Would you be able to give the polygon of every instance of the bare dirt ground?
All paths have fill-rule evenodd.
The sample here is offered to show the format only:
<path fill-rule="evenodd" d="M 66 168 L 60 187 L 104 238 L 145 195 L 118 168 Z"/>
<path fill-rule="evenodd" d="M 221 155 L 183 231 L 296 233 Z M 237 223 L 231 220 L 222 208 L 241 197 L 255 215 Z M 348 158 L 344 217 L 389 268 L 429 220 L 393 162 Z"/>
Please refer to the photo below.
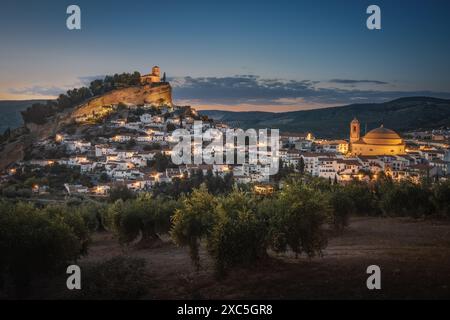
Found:
<path fill-rule="evenodd" d="M 250 269 L 233 270 L 226 279 L 219 281 L 215 279 L 212 262 L 202 247 L 201 259 L 202 267 L 198 273 L 191 264 L 187 248 L 178 248 L 168 240 L 159 248 L 147 249 L 122 248 L 111 234 L 96 234 L 88 256 L 80 260 L 80 265 L 91 264 L 121 254 L 144 258 L 147 262 L 147 269 L 150 281 L 148 293 L 142 298 L 147 299 L 413 299 L 418 298 L 423 299 L 450 298 L 450 223 L 412 220 L 408 218 L 381 218 L 365 217 L 351 219 L 350 226 L 340 235 L 331 238 L 323 256 L 310 259 L 303 257 L 296 259 L 291 254 L 283 255 L 271 254 L 271 258 Z M 368 290 L 366 286 L 366 268 L 373 264 L 380 266 L 382 275 L 381 290 Z"/>

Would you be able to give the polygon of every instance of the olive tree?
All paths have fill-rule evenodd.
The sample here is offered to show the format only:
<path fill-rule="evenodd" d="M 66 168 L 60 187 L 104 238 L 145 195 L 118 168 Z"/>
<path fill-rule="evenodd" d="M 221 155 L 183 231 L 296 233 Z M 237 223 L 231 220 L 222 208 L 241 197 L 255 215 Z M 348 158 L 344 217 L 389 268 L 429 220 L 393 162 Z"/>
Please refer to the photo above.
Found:
<path fill-rule="evenodd" d="M 188 246 L 191 259 L 198 271 L 200 267 L 199 247 L 200 241 L 210 235 L 215 222 L 215 210 L 217 203 L 217 199 L 213 195 L 209 193 L 205 184 L 202 184 L 199 189 L 194 189 L 192 193 L 189 197 L 183 197 L 181 201 L 181 207 L 176 210 L 172 220 L 173 225 L 172 227 L 171 234 L 172 238 L 177 245 L 184 246 Z"/>
<path fill-rule="evenodd" d="M 349 223 L 350 214 L 354 213 L 355 209 L 354 203 L 350 195 L 346 190 L 347 189 L 338 186 L 329 194 L 329 200 L 332 210 L 331 223 L 336 231 L 341 232 Z"/>
<path fill-rule="evenodd" d="M 267 220 L 258 211 L 257 201 L 252 195 L 235 189 L 232 193 L 219 199 L 219 203 L 216 209 L 217 220 L 208 239 L 208 251 L 214 260 L 217 275 L 222 276 L 226 274 L 227 270 L 235 266 L 249 266 L 254 265 L 257 261 L 267 257 L 268 235 L 268 229 Z"/>
<path fill-rule="evenodd" d="M 128 243 L 138 240 L 139 246 L 144 247 L 152 247 L 160 242 L 160 235 L 169 232 L 171 224 L 171 218 L 177 206 L 177 201 L 159 198 L 153 198 L 148 194 L 142 194 L 137 199 L 125 201 L 118 201 L 112 206 L 115 228 L 119 235 L 119 240 L 123 243 Z"/>
<path fill-rule="evenodd" d="M 296 257 L 302 253 L 306 253 L 307 256 L 311 257 L 321 253 L 322 249 L 326 246 L 327 240 L 322 227 L 329 217 L 330 211 L 329 205 L 325 195 L 321 191 L 315 190 L 303 184 L 296 182 L 284 186 L 283 190 L 279 193 L 273 208 L 274 210 L 271 216 L 271 231 L 272 247 L 279 252 L 284 252 L 289 248 L 294 252 Z"/>

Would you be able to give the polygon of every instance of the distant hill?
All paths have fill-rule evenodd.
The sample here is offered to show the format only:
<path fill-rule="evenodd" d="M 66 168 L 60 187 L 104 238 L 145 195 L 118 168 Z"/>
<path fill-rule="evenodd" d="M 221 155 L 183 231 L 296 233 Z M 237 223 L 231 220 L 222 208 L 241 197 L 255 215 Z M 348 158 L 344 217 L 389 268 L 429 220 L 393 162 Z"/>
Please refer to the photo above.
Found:
<path fill-rule="evenodd" d="M 200 113 L 235 127 L 248 128 L 277 128 L 285 132 L 313 132 L 317 137 L 332 138 L 346 138 L 348 134 L 350 121 L 355 117 L 359 119 L 363 132 L 366 125 L 368 131 L 382 125 L 400 132 L 419 129 L 430 129 L 444 127 L 450 127 L 450 100 L 427 97 L 407 97 L 384 103 L 359 104 L 312 110 L 279 113 L 261 112 L 236 112 L 209 110 L 204 110 Z"/>
<path fill-rule="evenodd" d="M 10 129 L 16 128 L 22 125 L 23 121 L 20 112 L 26 109 L 35 103 L 41 103 L 46 101 L 44 100 L 28 100 L 18 101 L 10 100 L 4 100 L 0 102 L 0 133 L 2 133 L 8 128 L 12 128 Z"/>

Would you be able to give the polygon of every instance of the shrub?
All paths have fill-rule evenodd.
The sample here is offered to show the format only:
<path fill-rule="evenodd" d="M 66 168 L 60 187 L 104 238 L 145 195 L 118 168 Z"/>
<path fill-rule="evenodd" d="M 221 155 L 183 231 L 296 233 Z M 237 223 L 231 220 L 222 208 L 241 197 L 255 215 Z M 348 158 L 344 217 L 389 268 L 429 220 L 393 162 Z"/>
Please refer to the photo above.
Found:
<path fill-rule="evenodd" d="M 400 183 L 390 184 L 387 188 L 386 186 L 381 194 L 380 207 L 385 214 L 392 215 L 396 215 L 418 217 L 429 215 L 433 212 L 433 205 L 431 201 L 431 192 L 428 188 L 409 182 L 402 182 Z"/>
<path fill-rule="evenodd" d="M 67 220 L 55 217 L 45 211 L 35 209 L 32 205 L 20 203 L 16 205 L 0 201 L 0 275 L 10 279 L 18 297 L 26 296 L 31 281 L 37 276 L 53 274 L 57 272 L 63 272 L 63 268 L 70 262 L 75 260 L 80 256 L 82 249 L 82 244 L 79 237 Z"/>
<path fill-rule="evenodd" d="M 450 217 L 450 181 L 444 181 L 446 182 L 441 182 L 435 185 L 433 189 L 432 200 L 438 213 L 443 216 Z"/>
<path fill-rule="evenodd" d="M 109 195 L 109 199 L 111 202 L 115 202 L 115 201 L 120 199 L 124 201 L 126 200 L 135 198 L 135 194 L 129 189 L 128 190 L 127 186 L 123 185 L 124 186 L 119 186 L 113 187 L 110 191 Z"/>
<path fill-rule="evenodd" d="M 148 283 L 146 283 L 145 260 L 141 258 L 132 258 L 119 256 L 97 264 L 91 267 L 86 269 L 85 275 L 82 282 L 82 289 L 80 292 L 80 298 L 85 299 L 111 299 L 115 300 L 120 299 L 138 299 L 147 292 Z"/>
<path fill-rule="evenodd" d="M 367 183 L 363 182 L 354 181 L 344 187 L 344 192 L 352 199 L 354 212 L 361 215 L 377 215 L 380 213 L 378 203 L 378 199 L 376 198 L 376 194 Z"/>

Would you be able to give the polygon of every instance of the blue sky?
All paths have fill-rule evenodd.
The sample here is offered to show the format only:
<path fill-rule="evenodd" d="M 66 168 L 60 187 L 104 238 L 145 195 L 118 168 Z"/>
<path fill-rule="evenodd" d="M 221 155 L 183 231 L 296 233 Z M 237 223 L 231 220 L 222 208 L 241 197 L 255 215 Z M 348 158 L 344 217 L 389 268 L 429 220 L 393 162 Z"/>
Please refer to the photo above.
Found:
<path fill-rule="evenodd" d="M 94 77 L 112 73 L 138 71 L 145 73 L 157 63 L 173 82 L 175 99 L 181 103 L 190 103 L 201 108 L 243 109 L 280 111 L 319 107 L 357 102 L 382 101 L 406 95 L 429 95 L 450 98 L 450 1 L 443 0 L 425 1 L 392 0 L 388 1 L 345 0 L 307 1 L 175 1 L 20 1 L 2 0 L 0 15 L 0 99 L 49 98 L 73 86 L 81 86 Z M 82 13 L 82 31 L 68 31 L 65 25 L 66 7 L 71 4 L 80 5 Z M 366 8 L 371 4 L 380 5 L 382 12 L 382 30 L 371 31 L 366 28 Z"/>

